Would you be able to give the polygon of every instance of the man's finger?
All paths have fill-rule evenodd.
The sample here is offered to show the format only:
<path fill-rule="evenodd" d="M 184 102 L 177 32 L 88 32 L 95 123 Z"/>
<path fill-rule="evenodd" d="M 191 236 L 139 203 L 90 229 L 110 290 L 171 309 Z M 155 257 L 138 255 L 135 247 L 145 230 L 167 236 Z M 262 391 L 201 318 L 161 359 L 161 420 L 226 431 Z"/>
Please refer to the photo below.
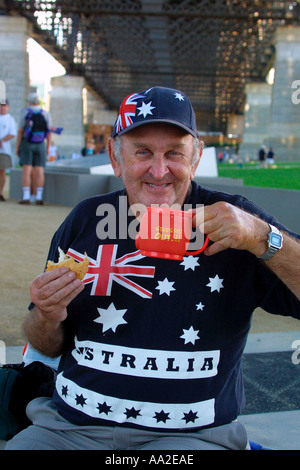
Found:
<path fill-rule="evenodd" d="M 217 217 L 219 213 L 219 209 L 218 204 L 220 203 L 215 203 L 215 204 L 203 206 L 192 210 L 193 216 L 193 226 L 196 226 L 206 222 Z"/>
<path fill-rule="evenodd" d="M 32 284 L 35 284 L 37 288 L 40 288 L 52 281 L 61 277 L 69 271 L 69 269 L 65 267 L 61 267 L 63 268 L 57 268 L 47 272 L 44 272 L 38 276 L 33 280 Z"/>
<path fill-rule="evenodd" d="M 31 291 L 31 298 L 33 302 L 41 311 L 48 312 L 57 311 L 57 309 L 61 310 L 67 306 L 83 289 L 84 285 L 81 280 L 76 278 L 71 280 L 72 281 L 58 289 L 53 291 L 49 290 L 43 290 L 43 288 L 39 290 L 33 288 Z"/>
<path fill-rule="evenodd" d="M 227 239 L 224 239 L 214 242 L 208 246 L 204 252 L 205 255 L 207 256 L 211 256 L 224 250 L 230 247 L 230 246 Z"/>
<path fill-rule="evenodd" d="M 36 292 L 38 297 L 42 299 L 45 299 L 52 296 L 54 294 L 65 288 L 72 289 L 71 285 L 74 280 L 77 280 L 75 272 L 69 271 L 68 272 L 46 283 L 40 286 L 40 285 L 33 282 L 30 287 L 31 291 Z"/>

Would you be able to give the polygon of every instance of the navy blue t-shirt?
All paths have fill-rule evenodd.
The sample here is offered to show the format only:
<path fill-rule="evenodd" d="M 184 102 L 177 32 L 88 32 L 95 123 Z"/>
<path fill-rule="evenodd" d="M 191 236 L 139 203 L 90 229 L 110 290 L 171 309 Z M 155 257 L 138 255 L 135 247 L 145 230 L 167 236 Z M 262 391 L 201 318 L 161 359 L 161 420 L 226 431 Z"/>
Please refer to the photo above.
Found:
<path fill-rule="evenodd" d="M 82 260 L 86 251 L 89 258 L 89 269 L 84 280 L 85 288 L 68 307 L 68 317 L 66 321 L 67 347 L 59 365 L 54 402 L 59 412 L 70 422 L 81 425 L 115 425 L 155 430 L 193 430 L 197 428 L 221 425 L 235 420 L 245 404 L 241 368 L 241 359 L 254 309 L 259 306 L 274 314 L 290 315 L 300 319 L 300 303 L 281 281 L 259 260 L 249 252 L 228 249 L 213 256 L 185 256 L 182 261 L 177 261 L 146 257 L 136 248 L 133 234 L 137 232 L 137 220 L 128 213 L 125 190 L 85 200 L 76 206 L 53 237 L 48 259 L 57 260 L 59 247 L 77 260 Z M 279 228 L 283 228 L 276 220 L 242 197 L 211 191 L 193 183 L 186 205 L 211 204 L 222 199 L 258 215 Z"/>

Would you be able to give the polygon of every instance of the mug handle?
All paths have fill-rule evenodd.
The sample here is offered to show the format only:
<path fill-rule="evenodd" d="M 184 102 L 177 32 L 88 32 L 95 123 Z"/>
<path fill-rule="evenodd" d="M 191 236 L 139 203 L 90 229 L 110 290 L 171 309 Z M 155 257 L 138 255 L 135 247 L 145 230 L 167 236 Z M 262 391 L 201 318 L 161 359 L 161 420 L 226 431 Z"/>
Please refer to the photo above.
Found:
<path fill-rule="evenodd" d="M 187 250 L 185 254 L 188 255 L 195 255 L 200 253 L 204 251 L 208 245 L 209 241 L 209 238 L 207 234 L 203 245 L 199 250 L 193 251 L 189 251 Z"/>

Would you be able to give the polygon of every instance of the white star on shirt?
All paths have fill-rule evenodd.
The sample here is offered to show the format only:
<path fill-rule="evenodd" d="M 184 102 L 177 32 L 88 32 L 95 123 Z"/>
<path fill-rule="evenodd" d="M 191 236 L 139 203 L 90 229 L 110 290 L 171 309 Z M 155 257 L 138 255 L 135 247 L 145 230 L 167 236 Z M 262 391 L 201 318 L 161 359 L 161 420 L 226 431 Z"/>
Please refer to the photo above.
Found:
<path fill-rule="evenodd" d="M 211 291 L 212 292 L 216 290 L 219 292 L 220 292 L 220 289 L 224 287 L 222 284 L 222 283 L 224 279 L 220 279 L 218 275 L 217 275 L 213 278 L 209 278 L 209 282 L 210 281 L 206 286 L 210 287 Z"/>
<path fill-rule="evenodd" d="M 175 290 L 173 287 L 174 282 L 169 281 L 166 277 L 163 281 L 158 281 L 158 286 L 155 288 L 160 291 L 159 294 L 160 295 L 164 294 L 170 295 L 170 292 Z"/>
<path fill-rule="evenodd" d="M 197 310 L 199 310 L 203 311 L 203 308 L 206 306 L 201 303 L 203 302 L 199 302 L 199 304 L 196 304 Z"/>
<path fill-rule="evenodd" d="M 178 99 L 180 101 L 184 101 L 184 98 L 182 94 L 177 92 L 174 93 L 175 99 Z"/>
<path fill-rule="evenodd" d="M 194 271 L 196 266 L 200 266 L 198 262 L 198 259 L 200 258 L 196 258 L 192 256 L 186 256 L 188 257 L 184 257 L 182 263 L 179 264 L 184 266 L 184 270 L 191 269 Z"/>
<path fill-rule="evenodd" d="M 198 336 L 199 330 L 194 330 L 193 326 L 192 326 L 188 329 L 190 330 L 183 329 L 184 334 L 179 337 L 183 339 L 184 339 L 185 343 L 184 344 L 190 343 L 195 344 L 195 341 L 201 338 Z"/>
<path fill-rule="evenodd" d="M 98 323 L 102 323 L 103 325 L 103 333 L 111 328 L 116 333 L 116 329 L 119 325 L 128 323 L 123 319 L 124 314 L 126 313 L 127 309 L 121 310 L 117 310 L 112 302 L 109 307 L 107 309 L 97 308 L 97 309 L 99 313 L 99 318 L 95 319 L 94 321 Z"/>
<path fill-rule="evenodd" d="M 146 104 L 143 102 L 142 101 L 142 106 L 140 108 L 136 108 L 140 110 L 140 111 L 138 115 L 143 115 L 144 118 L 149 114 L 153 115 L 152 114 L 152 109 L 155 109 L 155 107 L 151 106 L 151 105 L 152 102 L 147 103 L 149 104 Z"/>

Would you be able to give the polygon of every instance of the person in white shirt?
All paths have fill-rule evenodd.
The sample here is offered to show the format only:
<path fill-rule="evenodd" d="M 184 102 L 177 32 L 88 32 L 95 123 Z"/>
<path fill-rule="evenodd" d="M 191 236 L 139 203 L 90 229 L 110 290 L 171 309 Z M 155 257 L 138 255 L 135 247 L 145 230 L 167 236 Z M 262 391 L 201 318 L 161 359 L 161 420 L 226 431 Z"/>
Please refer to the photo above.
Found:
<path fill-rule="evenodd" d="M 3 195 L 3 191 L 5 184 L 6 179 L 5 172 L 7 168 L 7 163 L 5 163 L 8 154 L 11 158 L 11 140 L 15 137 L 17 133 L 16 128 L 16 124 L 14 118 L 8 113 L 9 109 L 9 104 L 8 100 L 3 100 L 0 104 L 0 201 L 6 201 Z"/>

